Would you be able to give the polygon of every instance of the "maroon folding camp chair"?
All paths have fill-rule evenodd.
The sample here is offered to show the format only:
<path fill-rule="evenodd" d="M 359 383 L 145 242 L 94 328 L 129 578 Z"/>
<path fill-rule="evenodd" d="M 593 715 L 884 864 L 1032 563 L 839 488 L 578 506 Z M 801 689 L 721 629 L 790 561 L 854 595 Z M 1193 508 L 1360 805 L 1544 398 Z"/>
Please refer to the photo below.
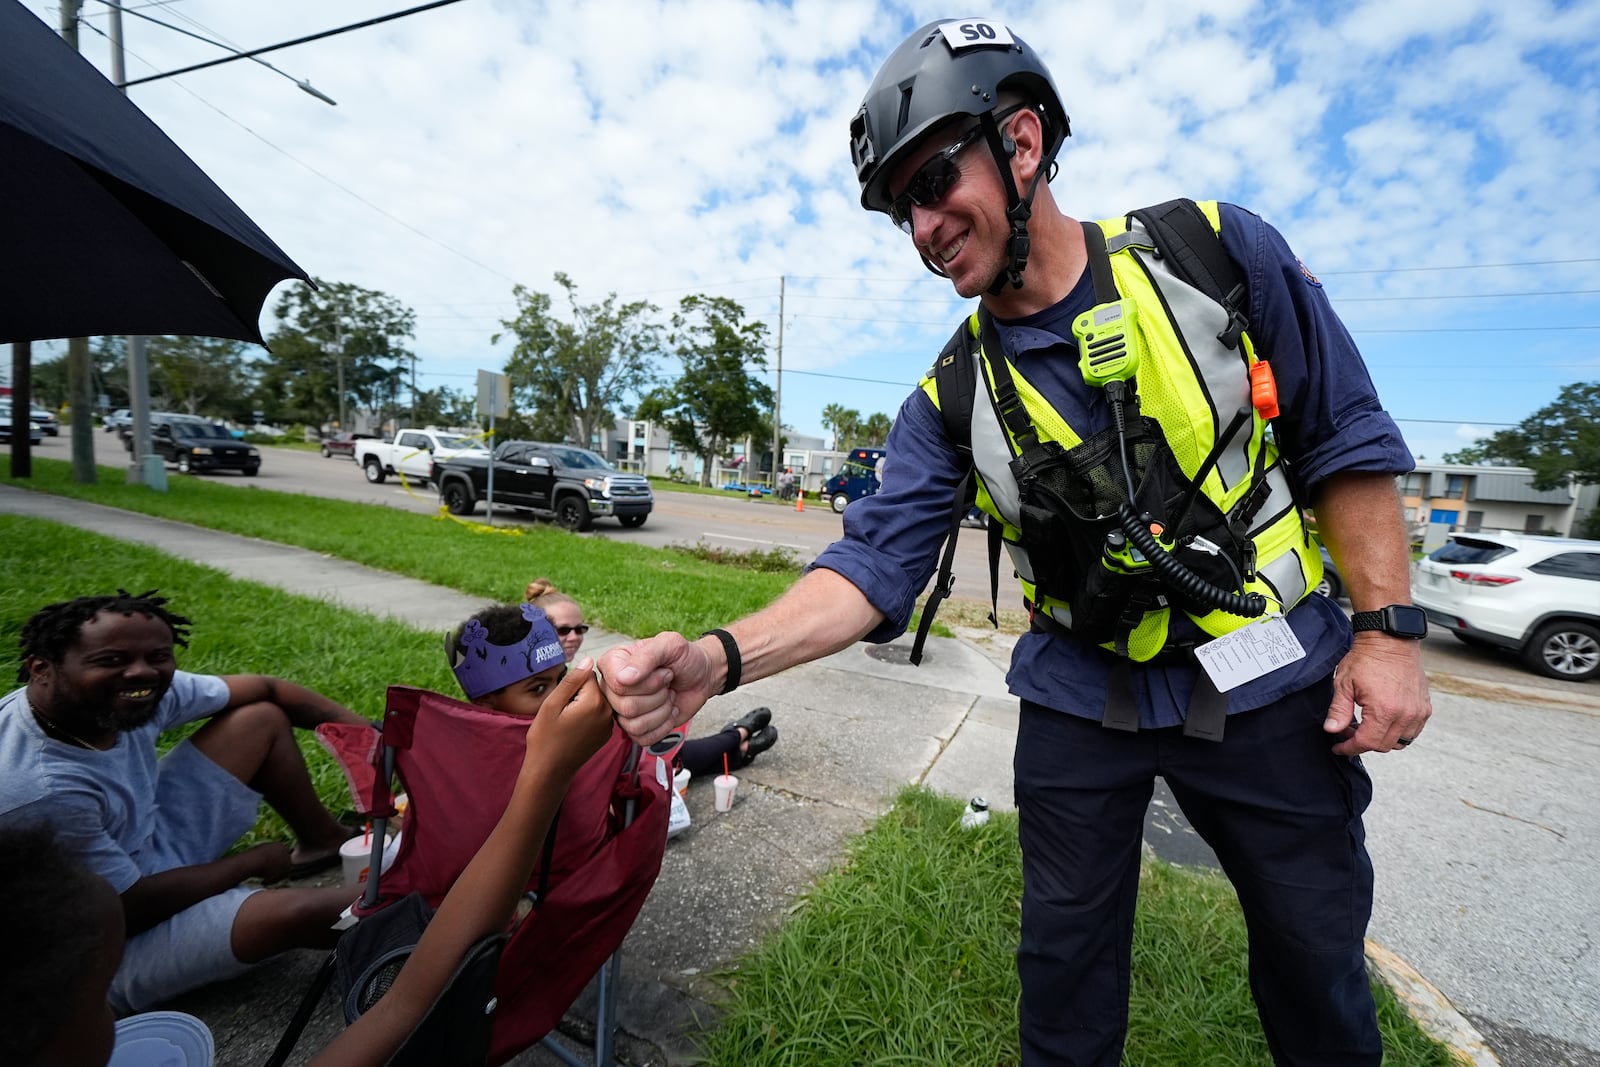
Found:
<path fill-rule="evenodd" d="M 487 1063 L 500 1064 L 550 1033 L 591 978 L 600 973 L 594 1064 L 609 1067 L 613 1056 L 619 948 L 660 871 L 669 810 L 670 771 L 660 759 L 642 752 L 618 728 L 609 742 L 578 771 L 564 799 L 528 887 L 532 909 L 516 923 L 503 947 L 493 989 L 493 1023 Z M 506 807 L 523 761 L 528 720 L 408 687 L 390 687 L 381 735 L 367 728 L 324 723 L 316 733 L 347 775 L 357 809 L 374 820 L 372 872 L 355 914 L 363 919 L 413 895 L 434 909 L 486 839 Z M 382 871 L 383 831 L 396 813 L 390 787 L 396 775 L 408 799 L 392 864 Z M 345 992 L 347 1021 L 359 1013 L 356 990 Z M 553 1041 L 545 1043 L 567 1063 L 583 1063 Z M 404 956 L 395 955 L 390 977 Z"/>

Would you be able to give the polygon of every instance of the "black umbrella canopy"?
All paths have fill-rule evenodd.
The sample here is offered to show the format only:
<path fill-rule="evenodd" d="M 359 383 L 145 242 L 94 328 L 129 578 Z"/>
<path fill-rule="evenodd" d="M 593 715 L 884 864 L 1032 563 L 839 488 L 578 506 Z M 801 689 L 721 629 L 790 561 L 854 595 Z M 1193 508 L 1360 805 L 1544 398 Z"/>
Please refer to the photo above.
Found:
<path fill-rule="evenodd" d="M 267 294 L 280 280 L 309 277 L 170 139 L 94 67 L 16 0 L 0 0 L 0 342 L 111 334 L 191 334 L 262 342 L 258 321 Z"/>

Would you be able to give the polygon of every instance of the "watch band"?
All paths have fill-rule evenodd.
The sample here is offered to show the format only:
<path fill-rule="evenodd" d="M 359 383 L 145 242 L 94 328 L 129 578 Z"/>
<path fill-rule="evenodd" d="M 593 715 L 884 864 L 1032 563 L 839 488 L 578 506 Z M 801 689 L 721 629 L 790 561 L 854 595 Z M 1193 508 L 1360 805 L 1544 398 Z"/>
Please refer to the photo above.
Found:
<path fill-rule="evenodd" d="M 718 695 L 725 695 L 734 691 L 740 683 L 742 670 L 742 661 L 738 646 L 733 636 L 724 629 L 718 628 L 703 632 L 702 636 L 715 636 L 723 646 L 727 662 L 727 671 L 724 684 Z"/>
<path fill-rule="evenodd" d="M 1352 629 L 1357 632 L 1368 631 L 1380 631 L 1395 638 L 1409 640 L 1420 640 L 1427 635 L 1426 613 L 1414 605 L 1404 604 L 1392 604 L 1381 609 L 1354 613 L 1351 617 Z M 1416 626 L 1408 625 L 1414 618 Z"/>

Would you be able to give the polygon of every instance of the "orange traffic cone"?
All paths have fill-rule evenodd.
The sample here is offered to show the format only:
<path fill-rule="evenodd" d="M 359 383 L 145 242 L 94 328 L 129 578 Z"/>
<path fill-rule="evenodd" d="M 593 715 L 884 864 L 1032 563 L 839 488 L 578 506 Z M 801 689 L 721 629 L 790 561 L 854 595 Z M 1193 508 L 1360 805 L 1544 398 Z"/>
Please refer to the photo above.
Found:
<path fill-rule="evenodd" d="M 802 490 L 797 490 L 795 512 L 804 512 L 804 491 Z"/>

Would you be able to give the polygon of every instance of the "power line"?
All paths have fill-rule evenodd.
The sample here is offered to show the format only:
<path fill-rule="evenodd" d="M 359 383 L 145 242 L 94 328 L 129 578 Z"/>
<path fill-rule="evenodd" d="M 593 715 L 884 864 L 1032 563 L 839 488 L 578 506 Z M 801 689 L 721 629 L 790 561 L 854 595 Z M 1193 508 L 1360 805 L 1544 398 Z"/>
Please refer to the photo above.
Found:
<path fill-rule="evenodd" d="M 170 24 L 136 10 L 123 7 L 118 0 L 99 0 L 105 5 L 146 20 L 154 24 L 203 42 L 236 53 L 237 58 L 250 58 L 253 62 L 290 80 L 305 92 L 331 105 L 338 105 L 331 97 L 312 86 L 308 79 L 297 79 L 268 62 L 255 56 L 245 56 L 232 46 Z M 125 88 L 125 81 L 120 88 Z"/>
<path fill-rule="evenodd" d="M 175 82 L 180 89 L 265 145 L 384 217 L 480 269 L 513 284 L 519 284 L 516 279 L 425 232 L 369 200 L 353 190 L 290 153 L 229 114 L 181 82 Z M 148 66 L 155 66 L 136 52 L 125 49 L 126 53 Z M 94 32 L 109 39 L 108 34 L 84 19 L 82 24 L 87 26 Z M 137 82 L 126 82 L 131 86 Z"/>
<path fill-rule="evenodd" d="M 1511 268 L 1600 263 L 1600 258 L 1577 258 L 1536 261 L 1484 264 L 1469 264 L 1356 269 L 1337 271 L 1318 271 L 1320 277 L 1342 276 L 1360 274 L 1375 274 L 1477 269 Z"/>
<path fill-rule="evenodd" d="M 1337 302 L 1341 304 L 1360 302 L 1390 302 L 1401 301 L 1410 302 L 1428 300 L 1478 300 L 1577 295 L 1592 295 L 1600 292 L 1600 288 L 1559 291 L 1531 291 L 1521 292 L 1453 294 L 1400 296 L 1349 297 L 1341 296 Z"/>
<path fill-rule="evenodd" d="M 130 86 L 192 72 L 243 58 L 250 58 L 270 52 L 368 27 L 459 2 L 461 0 L 433 0 L 433 2 L 386 15 L 380 16 L 261 48 L 239 52 L 233 55 L 150 76 L 124 83 Z"/>

